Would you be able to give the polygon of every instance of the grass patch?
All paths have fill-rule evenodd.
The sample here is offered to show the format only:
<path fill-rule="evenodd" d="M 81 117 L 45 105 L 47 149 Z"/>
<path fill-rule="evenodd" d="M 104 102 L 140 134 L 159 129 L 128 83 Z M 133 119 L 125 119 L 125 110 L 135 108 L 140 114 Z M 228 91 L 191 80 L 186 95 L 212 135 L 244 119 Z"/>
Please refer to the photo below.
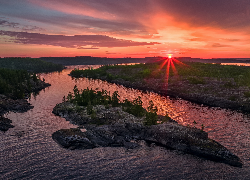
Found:
<path fill-rule="evenodd" d="M 177 63 L 175 64 L 176 72 L 178 72 L 178 76 L 182 79 L 188 79 L 190 84 L 204 84 L 205 82 L 204 78 L 214 78 L 221 79 L 223 84 L 225 84 L 225 88 L 230 88 L 236 85 L 243 86 L 250 86 L 250 69 L 246 67 L 242 66 L 225 66 L 217 64 L 210 64 L 193 62 L 189 62 L 184 66 Z M 162 79 L 166 77 L 167 62 L 164 66 L 163 62 L 157 62 L 159 63 L 139 64 L 126 66 L 120 65 L 106 65 L 94 70 L 92 69 L 82 70 L 74 69 L 70 74 L 74 77 L 87 77 L 96 78 L 105 77 L 112 80 L 120 78 L 125 80 L 132 81 L 137 78 L 137 81 L 141 81 L 146 78 L 153 78 Z M 173 68 L 169 67 L 169 78 L 175 75 Z M 120 73 L 113 75 L 115 74 L 109 73 L 115 70 Z M 228 79 L 233 79 L 236 84 L 232 82 L 228 82 Z"/>
<path fill-rule="evenodd" d="M 205 82 L 203 78 L 192 77 L 188 77 L 188 80 L 190 84 L 205 84 Z"/>

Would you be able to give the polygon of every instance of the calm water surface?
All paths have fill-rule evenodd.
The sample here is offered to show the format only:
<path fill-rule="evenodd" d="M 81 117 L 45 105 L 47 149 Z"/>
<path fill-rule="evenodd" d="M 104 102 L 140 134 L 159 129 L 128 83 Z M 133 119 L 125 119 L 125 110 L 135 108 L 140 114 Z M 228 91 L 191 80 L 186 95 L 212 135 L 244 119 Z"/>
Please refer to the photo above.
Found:
<path fill-rule="evenodd" d="M 41 74 L 41 78 L 45 78 L 52 86 L 41 91 L 39 95 L 30 99 L 30 103 L 35 107 L 26 113 L 11 113 L 4 115 L 12 120 L 15 127 L 4 133 L 0 131 L 0 179 L 147 179 L 250 179 L 250 118 L 246 115 L 233 111 L 197 105 L 180 99 L 171 99 L 167 97 L 160 96 L 154 93 L 144 93 L 138 90 L 129 89 L 124 87 L 98 80 L 93 80 L 82 78 L 77 80 L 73 79 L 68 75 L 72 68 L 79 66 L 73 66 L 60 73 Z M 200 128 L 203 123 L 210 138 L 219 142 L 241 158 L 244 164 L 243 168 L 237 168 L 221 163 L 217 163 L 199 158 L 194 156 L 156 146 L 148 147 L 142 141 L 139 149 L 128 150 L 121 147 L 117 148 L 97 148 L 89 150 L 75 150 L 73 151 L 62 148 L 51 139 L 52 133 L 60 129 L 76 127 L 63 119 L 52 114 L 52 109 L 56 104 L 61 102 L 63 96 L 67 96 L 68 92 L 73 90 L 74 85 L 77 85 L 80 90 L 88 87 L 94 89 L 104 89 L 111 92 L 118 91 L 121 100 L 126 98 L 132 100 L 140 95 L 145 107 L 147 107 L 149 100 L 153 100 L 154 104 L 158 106 L 159 114 L 165 115 L 166 113 L 181 124 L 186 125 L 188 124 L 193 126 L 193 120 L 197 122 L 196 127 Z M 86 68 L 89 66 L 80 66 L 80 68 Z M 95 68 L 99 66 L 91 66 Z"/>

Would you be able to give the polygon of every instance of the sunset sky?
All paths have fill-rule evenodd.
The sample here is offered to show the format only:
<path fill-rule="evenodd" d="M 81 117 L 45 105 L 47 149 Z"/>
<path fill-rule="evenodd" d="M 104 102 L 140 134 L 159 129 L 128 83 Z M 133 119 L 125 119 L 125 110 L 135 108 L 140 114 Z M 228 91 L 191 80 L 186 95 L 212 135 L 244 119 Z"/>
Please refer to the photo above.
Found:
<path fill-rule="evenodd" d="M 37 57 L 60 56 L 130 57 L 163 56 L 170 54 L 175 57 L 226 58 L 250 58 L 250 0 L 0 0 L 0 57 L 20 56 Z"/>

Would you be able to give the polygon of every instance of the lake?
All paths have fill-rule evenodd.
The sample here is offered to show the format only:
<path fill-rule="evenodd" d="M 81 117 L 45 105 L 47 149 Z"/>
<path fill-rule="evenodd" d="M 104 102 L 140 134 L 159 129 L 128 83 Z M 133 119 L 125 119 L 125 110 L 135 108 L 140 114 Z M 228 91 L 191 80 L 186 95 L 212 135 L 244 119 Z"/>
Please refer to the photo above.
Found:
<path fill-rule="evenodd" d="M 51 86 L 42 91 L 36 96 L 32 96 L 29 102 L 35 107 L 24 113 L 9 113 L 4 116 L 12 120 L 15 127 L 10 129 L 6 132 L 0 132 L 0 179 L 147 179 L 250 179 L 250 116 L 234 111 L 195 104 L 181 99 L 175 99 L 168 97 L 164 97 L 152 92 L 144 92 L 105 82 L 106 81 L 87 79 L 88 78 L 73 79 L 68 75 L 72 69 L 77 68 L 100 67 L 95 65 L 90 66 L 71 66 L 59 73 L 55 72 L 46 74 L 40 74 L 40 77 L 45 79 Z M 52 140 L 51 134 L 60 129 L 72 128 L 77 126 L 71 124 L 63 118 L 54 115 L 52 112 L 53 107 L 58 103 L 62 102 L 63 96 L 67 96 L 68 92 L 72 92 L 75 85 L 80 89 L 90 88 L 99 90 L 103 89 L 111 92 L 118 91 L 121 100 L 126 98 L 132 100 L 140 95 L 145 108 L 151 99 L 157 107 L 161 115 L 169 114 L 169 116 L 180 124 L 194 126 L 193 120 L 197 121 L 196 127 L 201 128 L 202 123 L 205 127 L 204 130 L 208 132 L 209 137 L 219 142 L 239 157 L 243 162 L 243 168 L 238 168 L 223 164 L 203 159 L 195 156 L 153 145 L 149 147 L 141 140 L 141 147 L 137 149 L 128 150 L 122 147 L 109 147 L 84 150 L 70 150 L 62 148 Z"/>

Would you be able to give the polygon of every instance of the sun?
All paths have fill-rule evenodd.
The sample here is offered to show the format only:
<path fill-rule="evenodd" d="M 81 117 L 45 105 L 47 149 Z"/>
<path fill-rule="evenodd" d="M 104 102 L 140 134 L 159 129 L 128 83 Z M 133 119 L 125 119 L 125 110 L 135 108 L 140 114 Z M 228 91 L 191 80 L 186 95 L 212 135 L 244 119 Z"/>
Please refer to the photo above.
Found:
<path fill-rule="evenodd" d="M 174 57 L 172 57 L 172 54 L 168 54 L 167 53 L 168 57 L 163 58 L 160 60 L 158 61 L 162 61 L 161 65 L 159 66 L 158 71 L 161 71 L 161 69 L 166 68 L 166 72 L 165 76 L 166 75 L 164 79 L 165 84 L 164 85 L 167 91 L 168 88 L 169 78 L 173 78 L 174 77 L 175 79 L 179 79 L 178 71 L 177 70 L 176 65 L 180 68 L 181 68 L 180 66 L 184 67 L 188 67 L 188 65 L 187 65 L 182 62 L 178 60 Z M 171 72 L 169 71 L 172 70 Z"/>

